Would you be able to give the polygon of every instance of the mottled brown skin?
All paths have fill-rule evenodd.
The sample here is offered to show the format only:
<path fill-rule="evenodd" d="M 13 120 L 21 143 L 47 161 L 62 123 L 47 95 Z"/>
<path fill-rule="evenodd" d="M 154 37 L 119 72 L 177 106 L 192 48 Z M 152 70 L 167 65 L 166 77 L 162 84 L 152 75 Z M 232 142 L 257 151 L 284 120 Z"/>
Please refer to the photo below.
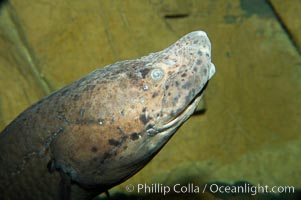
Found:
<path fill-rule="evenodd" d="M 214 73 L 214 68 L 210 58 L 210 43 L 205 33 L 199 31 L 188 34 L 167 49 L 138 59 L 120 62 L 95 71 L 41 100 L 20 114 L 11 124 L 6 127 L 0 136 L 0 189 L 1 199 L 90 199 L 129 178 L 138 171 L 148 162 L 152 159 L 184 121 L 188 119 L 197 105 L 205 85 Z"/>

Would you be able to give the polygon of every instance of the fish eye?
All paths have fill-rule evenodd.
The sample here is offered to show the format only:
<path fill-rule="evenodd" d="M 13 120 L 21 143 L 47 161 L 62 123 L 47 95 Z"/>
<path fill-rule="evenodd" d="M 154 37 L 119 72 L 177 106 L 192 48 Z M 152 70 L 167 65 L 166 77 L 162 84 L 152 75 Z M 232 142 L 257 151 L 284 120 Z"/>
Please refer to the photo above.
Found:
<path fill-rule="evenodd" d="M 156 68 L 152 70 L 151 73 L 151 78 L 155 81 L 159 81 L 164 77 L 164 73 L 162 69 L 158 68 Z"/>

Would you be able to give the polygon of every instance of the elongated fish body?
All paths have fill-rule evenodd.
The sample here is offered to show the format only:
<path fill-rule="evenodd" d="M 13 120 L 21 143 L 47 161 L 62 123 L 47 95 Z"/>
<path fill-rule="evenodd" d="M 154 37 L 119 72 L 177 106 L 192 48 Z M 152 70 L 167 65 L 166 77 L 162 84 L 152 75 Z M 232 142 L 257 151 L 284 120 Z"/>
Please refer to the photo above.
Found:
<path fill-rule="evenodd" d="M 116 63 L 90 73 L 79 80 L 51 94 L 30 107 L 22 113 L 10 124 L 5 128 L 0 136 L 0 199 L 90 199 L 131 177 L 149 162 L 164 145 L 181 125 L 191 116 L 201 98 L 206 85 L 215 72 L 215 68 L 211 61 L 211 45 L 206 33 L 201 31 L 196 31 L 186 35 L 164 50 L 133 60 L 128 60 Z"/>

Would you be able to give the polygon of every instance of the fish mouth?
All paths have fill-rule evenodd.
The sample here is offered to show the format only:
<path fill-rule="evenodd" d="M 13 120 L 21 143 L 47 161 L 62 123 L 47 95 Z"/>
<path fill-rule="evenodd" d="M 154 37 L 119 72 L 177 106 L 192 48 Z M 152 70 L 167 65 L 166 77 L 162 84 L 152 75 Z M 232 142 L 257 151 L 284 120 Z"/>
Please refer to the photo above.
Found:
<path fill-rule="evenodd" d="M 171 135 L 187 120 L 189 119 L 196 109 L 200 101 L 207 86 L 209 81 L 215 73 L 216 71 L 215 66 L 214 64 L 210 62 L 209 69 L 209 71 L 206 83 L 204 85 L 200 90 L 181 112 L 180 112 L 172 119 L 165 124 L 164 125 L 154 126 L 151 128 L 147 130 L 148 135 L 152 136 L 157 134 L 170 136 Z"/>
<path fill-rule="evenodd" d="M 209 81 L 207 81 L 203 88 L 200 91 L 190 102 L 176 117 L 164 125 L 159 127 L 154 127 L 157 132 L 161 134 L 168 133 L 166 134 L 171 134 L 175 132 L 172 130 L 177 130 L 185 121 L 189 119 L 196 109 L 199 103 L 202 98 L 204 91 L 205 90 L 207 86 Z"/>

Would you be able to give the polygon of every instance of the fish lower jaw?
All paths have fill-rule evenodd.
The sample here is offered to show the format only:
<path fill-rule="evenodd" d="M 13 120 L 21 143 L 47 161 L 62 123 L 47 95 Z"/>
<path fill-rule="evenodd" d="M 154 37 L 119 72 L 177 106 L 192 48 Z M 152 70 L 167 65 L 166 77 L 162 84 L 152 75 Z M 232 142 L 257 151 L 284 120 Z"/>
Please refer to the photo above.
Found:
<path fill-rule="evenodd" d="M 203 95 L 204 94 L 201 94 L 194 98 L 194 99 L 186 108 L 185 110 L 180 113 L 177 117 L 166 124 L 162 126 L 158 127 L 154 127 L 158 133 L 157 135 L 168 136 L 172 135 L 185 121 L 189 119 L 189 118 L 193 113 L 198 105 Z"/>
<path fill-rule="evenodd" d="M 159 151 L 164 145 L 184 122 L 192 115 L 196 108 L 202 97 L 202 93 L 200 95 L 196 97 L 182 113 L 176 118 L 164 125 L 159 127 L 153 127 L 156 131 L 157 133 L 150 138 L 150 140 L 145 147 L 147 146 L 148 151 L 153 153 Z"/>

